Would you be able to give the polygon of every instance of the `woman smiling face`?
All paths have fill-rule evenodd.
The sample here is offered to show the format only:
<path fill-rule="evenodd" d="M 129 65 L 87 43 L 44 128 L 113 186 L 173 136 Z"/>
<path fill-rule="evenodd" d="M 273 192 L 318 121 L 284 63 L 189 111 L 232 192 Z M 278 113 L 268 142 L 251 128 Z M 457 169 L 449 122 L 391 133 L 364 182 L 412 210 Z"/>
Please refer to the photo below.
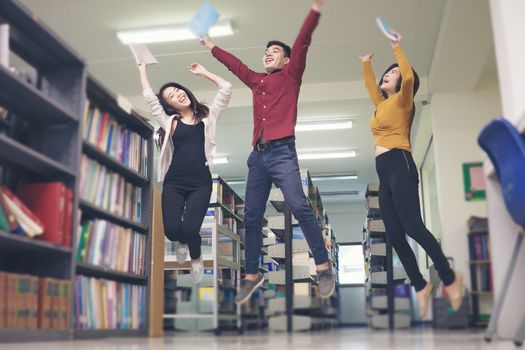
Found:
<path fill-rule="evenodd" d="M 398 67 L 393 67 L 384 74 L 382 78 L 380 87 L 389 97 L 394 94 L 398 92 L 399 86 L 400 72 Z"/>
<path fill-rule="evenodd" d="M 179 112 L 186 109 L 191 105 L 191 101 L 188 96 L 184 90 L 173 86 L 168 86 L 170 87 L 165 88 L 162 93 L 162 97 L 166 103 L 170 105 L 174 109 Z"/>

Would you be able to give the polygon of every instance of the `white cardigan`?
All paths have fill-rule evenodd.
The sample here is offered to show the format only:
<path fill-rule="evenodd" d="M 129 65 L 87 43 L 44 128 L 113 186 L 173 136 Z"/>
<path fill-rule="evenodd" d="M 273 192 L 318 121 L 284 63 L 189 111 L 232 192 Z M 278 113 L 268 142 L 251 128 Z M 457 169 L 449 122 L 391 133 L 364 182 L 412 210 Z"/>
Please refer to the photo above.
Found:
<path fill-rule="evenodd" d="M 143 93 L 145 101 L 150 110 L 153 117 L 157 122 L 166 132 L 166 136 L 161 147 L 160 157 L 157 169 L 157 178 L 159 182 L 163 181 L 171 163 L 174 145 L 170 135 L 172 122 L 176 115 L 167 115 L 161 105 L 157 97 L 151 89 L 145 89 Z M 213 160 L 216 150 L 216 142 L 215 140 L 217 123 L 230 100 L 232 92 L 232 84 L 224 80 L 219 86 L 219 89 L 209 109 L 209 115 L 202 120 L 205 126 L 205 155 L 207 163 L 211 171 L 213 164 Z"/>

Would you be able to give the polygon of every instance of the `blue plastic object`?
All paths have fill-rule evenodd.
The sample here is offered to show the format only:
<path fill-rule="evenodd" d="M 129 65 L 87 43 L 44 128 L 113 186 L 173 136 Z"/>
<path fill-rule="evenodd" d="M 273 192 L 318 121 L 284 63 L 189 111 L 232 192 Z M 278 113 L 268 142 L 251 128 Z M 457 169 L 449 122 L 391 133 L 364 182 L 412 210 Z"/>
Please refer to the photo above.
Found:
<path fill-rule="evenodd" d="M 504 118 L 499 118 L 490 122 L 481 132 L 478 138 L 478 142 L 481 147 L 487 154 L 495 167 L 496 173 L 500 182 L 505 203 L 508 211 L 515 222 L 525 228 L 525 139 L 511 123 Z"/>

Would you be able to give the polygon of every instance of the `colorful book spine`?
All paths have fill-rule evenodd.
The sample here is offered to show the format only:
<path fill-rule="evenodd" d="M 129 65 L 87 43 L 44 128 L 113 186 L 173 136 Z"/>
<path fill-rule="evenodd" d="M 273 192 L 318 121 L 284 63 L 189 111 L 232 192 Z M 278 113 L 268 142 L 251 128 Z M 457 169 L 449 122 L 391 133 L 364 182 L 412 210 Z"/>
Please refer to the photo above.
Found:
<path fill-rule="evenodd" d="M 117 271 L 133 273 L 141 275 L 145 273 L 144 259 L 145 247 L 147 243 L 146 236 L 104 220 L 86 220 L 82 222 L 80 242 L 76 253 L 77 261 L 83 262 Z"/>
<path fill-rule="evenodd" d="M 116 173 L 109 170 L 104 166 L 88 157 L 83 154 L 81 162 L 81 168 L 87 170 L 81 173 L 80 190 L 80 197 L 100 208 L 108 211 L 114 214 L 138 223 L 142 223 L 142 188 L 133 185 L 125 180 L 125 178 Z"/>
<path fill-rule="evenodd" d="M 148 145 L 148 140 L 119 123 L 107 112 L 102 111 L 97 107 L 88 101 L 84 112 L 83 121 L 83 128 L 82 135 L 85 140 L 106 154 L 129 167 L 131 169 L 144 176 L 148 175 L 147 163 L 143 159 L 147 159 Z"/>
<path fill-rule="evenodd" d="M 75 300 L 75 328 L 80 329 L 144 329 L 146 320 L 146 287 L 144 286 L 127 284 L 109 280 L 99 279 L 82 276 L 77 276 L 75 282 L 75 288 L 77 296 Z"/>

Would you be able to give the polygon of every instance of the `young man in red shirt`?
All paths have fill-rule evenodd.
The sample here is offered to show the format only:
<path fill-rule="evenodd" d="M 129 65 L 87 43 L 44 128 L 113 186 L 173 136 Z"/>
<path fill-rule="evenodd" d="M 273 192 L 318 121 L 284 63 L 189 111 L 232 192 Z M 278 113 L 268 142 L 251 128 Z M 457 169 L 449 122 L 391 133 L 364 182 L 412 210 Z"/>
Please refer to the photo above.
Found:
<path fill-rule="evenodd" d="M 335 279 L 334 270 L 327 252 L 320 227 L 309 205 L 302 189 L 295 143 L 294 131 L 297 117 L 297 103 L 306 63 L 307 52 L 311 42 L 311 36 L 319 21 L 321 8 L 327 0 L 315 0 L 291 49 L 284 43 L 277 41 L 269 41 L 263 56 L 263 63 L 266 73 L 258 73 L 251 70 L 236 57 L 215 45 L 208 37 L 202 38 L 202 44 L 252 91 L 253 97 L 254 126 L 252 143 L 253 149 L 248 159 L 248 174 L 245 197 L 245 239 L 246 273 L 235 301 L 240 304 L 248 301 L 252 293 L 263 284 L 264 278 L 259 271 L 259 262 L 262 240 L 262 221 L 272 184 L 274 183 L 282 190 L 285 199 L 299 223 L 312 252 L 316 264 L 319 283 L 320 297 L 327 298 L 333 294 L 335 287 Z"/>

